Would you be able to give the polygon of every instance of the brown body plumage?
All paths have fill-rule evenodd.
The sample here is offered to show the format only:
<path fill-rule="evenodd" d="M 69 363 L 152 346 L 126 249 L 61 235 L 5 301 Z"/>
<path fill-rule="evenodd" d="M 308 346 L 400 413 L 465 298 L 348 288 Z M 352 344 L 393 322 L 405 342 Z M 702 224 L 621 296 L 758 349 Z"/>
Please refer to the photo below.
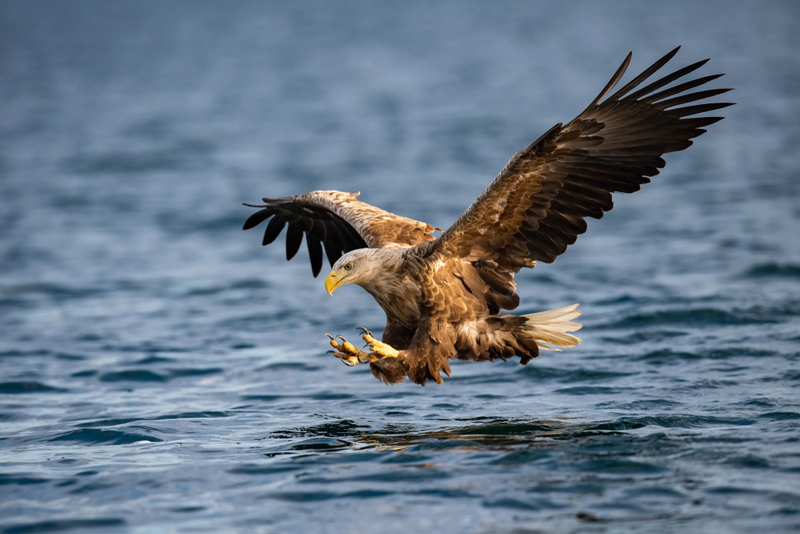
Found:
<path fill-rule="evenodd" d="M 450 228 L 436 239 L 431 225 L 394 215 L 357 200 L 356 195 L 335 191 L 317 191 L 293 197 L 269 199 L 244 223 L 247 230 L 272 217 L 266 228 L 263 245 L 274 241 L 287 223 L 287 260 L 296 254 L 305 232 L 314 277 L 322 267 L 322 243 L 334 270 L 325 282 L 329 292 L 342 284 L 357 283 L 367 290 L 386 312 L 387 321 L 382 340 L 388 347 L 368 354 L 333 340 L 338 355 L 351 364 L 369 360 L 373 374 L 387 383 L 401 382 L 406 376 L 423 385 L 430 378 L 441 384 L 441 371 L 450 376 L 449 358 L 477 361 L 518 357 L 523 365 L 538 355 L 540 349 L 575 346 L 580 340 L 568 333 L 581 327 L 570 321 L 579 315 L 576 305 L 524 317 L 498 313 L 519 306 L 514 274 L 524 267 L 534 267 L 537 261 L 551 263 L 586 230 L 585 216 L 600 218 L 613 207 L 612 192 L 635 192 L 665 165 L 662 154 L 684 149 L 721 117 L 693 116 L 732 105 L 728 103 L 697 103 L 729 89 L 689 91 L 722 75 L 710 75 L 662 89 L 704 65 L 702 60 L 638 89 L 641 84 L 674 56 L 676 48 L 610 97 L 630 62 L 630 54 L 598 97 L 575 119 L 565 126 L 558 124 L 513 157 L 492 183 Z"/>

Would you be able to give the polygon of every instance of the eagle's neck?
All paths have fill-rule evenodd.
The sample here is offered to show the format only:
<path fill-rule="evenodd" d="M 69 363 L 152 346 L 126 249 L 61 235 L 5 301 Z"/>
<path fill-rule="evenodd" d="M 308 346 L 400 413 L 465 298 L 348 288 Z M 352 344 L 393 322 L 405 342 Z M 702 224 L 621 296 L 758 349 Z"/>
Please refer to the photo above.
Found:
<path fill-rule="evenodd" d="M 369 260 L 366 266 L 362 264 L 361 268 L 366 268 L 367 272 L 357 283 L 372 295 L 385 312 L 388 318 L 393 319 L 409 327 L 415 328 L 419 319 L 419 308 L 420 294 L 419 285 L 412 280 L 404 263 L 403 249 L 370 249 Z"/>

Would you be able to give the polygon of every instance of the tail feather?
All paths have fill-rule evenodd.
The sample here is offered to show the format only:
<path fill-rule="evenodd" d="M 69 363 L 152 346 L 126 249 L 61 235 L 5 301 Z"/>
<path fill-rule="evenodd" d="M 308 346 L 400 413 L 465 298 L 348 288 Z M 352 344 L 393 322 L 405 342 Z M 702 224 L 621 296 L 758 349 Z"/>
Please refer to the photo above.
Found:
<path fill-rule="evenodd" d="M 581 339 L 568 333 L 579 330 L 583 325 L 571 321 L 582 314 L 577 309 L 579 305 L 578 303 L 569 306 L 523 316 L 527 320 L 523 328 L 536 340 L 537 346 L 541 349 L 558 351 L 558 347 L 573 347 L 580 343 Z"/>

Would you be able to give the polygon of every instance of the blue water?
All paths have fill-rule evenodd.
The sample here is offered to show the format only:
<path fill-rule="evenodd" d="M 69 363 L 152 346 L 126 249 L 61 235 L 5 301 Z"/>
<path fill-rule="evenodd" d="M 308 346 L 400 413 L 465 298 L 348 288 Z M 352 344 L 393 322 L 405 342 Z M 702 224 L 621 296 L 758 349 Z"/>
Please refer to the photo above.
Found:
<path fill-rule="evenodd" d="M 610 532 L 788 532 L 800 529 L 800 61 L 800 9 L 796 2 L 545 3 L 525 2 L 60 2 L 2 1 L 0 13 L 0 533 L 79 532 L 424 532 L 457 533 Z M 664 173 L 638 194 L 616 198 L 617 207 L 556 261 L 519 274 L 520 314 L 582 302 L 583 344 L 561 353 L 546 353 L 529 365 L 456 362 L 445 384 L 383 386 L 361 366 L 349 369 L 327 354 L 326 332 L 355 337 L 357 325 L 381 332 L 383 315 L 371 297 L 353 285 L 329 297 L 311 271 L 305 250 L 287 264 L 282 245 L 262 248 L 258 233 L 240 231 L 251 201 L 323 188 L 362 192 L 362 200 L 444 228 L 457 218 L 513 154 L 557 122 L 571 119 L 593 99 L 630 49 L 634 73 L 680 43 L 676 67 L 711 56 L 703 73 L 728 72 L 718 85 L 735 87 L 733 108 L 686 152 L 671 155 Z"/>

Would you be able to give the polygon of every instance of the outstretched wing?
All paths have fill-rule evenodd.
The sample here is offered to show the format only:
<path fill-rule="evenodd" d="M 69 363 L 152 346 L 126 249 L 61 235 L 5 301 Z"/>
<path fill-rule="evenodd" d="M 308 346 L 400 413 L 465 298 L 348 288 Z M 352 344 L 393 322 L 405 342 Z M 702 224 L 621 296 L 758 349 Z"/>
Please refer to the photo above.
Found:
<path fill-rule="evenodd" d="M 360 248 L 400 247 L 417 245 L 434 239 L 431 233 L 435 228 L 428 224 L 392 214 L 356 199 L 357 194 L 334 191 L 315 191 L 303 195 L 279 198 L 263 198 L 264 205 L 245 205 L 263 209 L 250 216 L 245 223 L 243 229 L 248 230 L 271 218 L 266 228 L 262 245 L 273 243 L 287 224 L 286 255 L 288 261 L 296 255 L 305 232 L 314 278 L 318 275 L 322 266 L 322 243 L 331 266 L 344 253 Z"/>
<path fill-rule="evenodd" d="M 634 91 L 641 84 L 669 61 L 678 52 L 677 47 L 614 94 L 601 102 L 621 79 L 630 62 L 630 53 L 608 84 L 588 108 L 566 126 L 556 125 L 525 149 L 515 154 L 497 177 L 464 214 L 436 240 L 417 247 L 422 256 L 441 254 L 491 266 L 494 271 L 513 273 L 524 267 L 533 267 L 536 261 L 552 262 L 587 229 L 585 217 L 600 218 L 613 207 L 611 192 L 636 192 L 665 166 L 662 154 L 685 149 L 692 144 L 691 139 L 705 132 L 704 127 L 719 121 L 723 117 L 691 117 L 698 114 L 726 107 L 731 103 L 698 103 L 730 89 L 691 90 L 721 76 L 717 74 L 683 82 L 666 89 L 661 88 L 700 68 L 707 60 L 692 64 Z"/>

